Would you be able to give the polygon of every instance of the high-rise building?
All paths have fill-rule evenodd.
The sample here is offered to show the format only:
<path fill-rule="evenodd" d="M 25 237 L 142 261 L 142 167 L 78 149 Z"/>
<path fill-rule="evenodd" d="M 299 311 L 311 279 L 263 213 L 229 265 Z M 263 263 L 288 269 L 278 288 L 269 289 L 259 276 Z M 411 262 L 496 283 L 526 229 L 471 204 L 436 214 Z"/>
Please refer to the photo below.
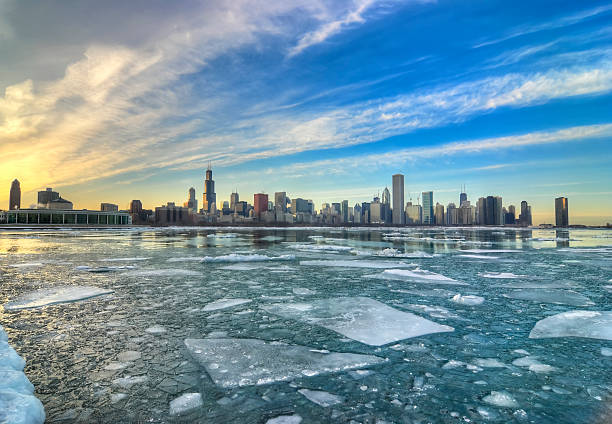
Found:
<path fill-rule="evenodd" d="M 433 225 L 435 219 L 434 214 L 433 193 L 432 191 L 422 192 L 422 203 L 423 201 L 422 210 L 423 210 L 422 215 L 422 223 L 425 225 Z"/>
<path fill-rule="evenodd" d="M 445 225 L 445 218 L 444 207 L 442 204 L 436 203 L 434 215 L 435 215 L 435 224 L 440 226 Z"/>
<path fill-rule="evenodd" d="M 275 194 L 274 201 L 274 205 L 276 210 L 280 212 L 287 212 L 287 199 L 286 192 L 276 192 Z"/>
<path fill-rule="evenodd" d="M 21 201 L 21 193 L 19 180 L 15 179 L 11 185 L 10 191 L 9 206 L 9 210 L 20 209 Z"/>
<path fill-rule="evenodd" d="M 447 205 L 446 212 L 446 225 L 457 225 L 458 223 L 458 210 L 455 205 L 454 203 L 450 203 Z"/>
<path fill-rule="evenodd" d="M 369 209 L 370 223 L 375 224 L 384 224 L 384 205 L 380 201 L 379 197 L 375 197 L 373 201 L 369 205 Z"/>
<path fill-rule="evenodd" d="M 73 210 L 73 203 L 61 197 L 58 192 L 54 192 L 51 188 L 46 188 L 46 191 L 38 191 L 38 207 L 41 208 L 51 209 L 66 210 Z"/>
<path fill-rule="evenodd" d="M 203 202 L 203 210 L 209 214 L 214 203 L 216 208 L 216 201 L 215 184 L 212 178 L 212 170 L 210 164 L 205 175 L 204 187 Z"/>
<path fill-rule="evenodd" d="M 258 193 L 254 195 L 254 214 L 255 216 L 260 217 L 261 213 L 267 211 L 268 207 L 268 194 Z"/>
<path fill-rule="evenodd" d="M 343 200 L 341 203 L 341 215 L 344 223 L 350 222 L 349 221 L 349 211 L 348 200 Z"/>
<path fill-rule="evenodd" d="M 406 217 L 404 209 L 404 175 L 400 174 L 396 174 L 392 176 L 393 201 L 392 218 L 392 223 L 396 225 L 404 225 L 406 222 Z"/>
<path fill-rule="evenodd" d="M 109 212 L 118 211 L 118 205 L 109 203 L 101 203 L 100 211 L 105 211 Z"/>
<path fill-rule="evenodd" d="M 368 202 L 362 202 L 361 207 L 362 219 L 362 223 L 367 224 L 371 223 L 370 222 L 370 205 L 372 205 Z"/>
<path fill-rule="evenodd" d="M 358 224 L 362 223 L 362 208 L 357 202 L 353 208 L 354 216 L 353 222 L 357 224 Z"/>
<path fill-rule="evenodd" d="M 196 213 L 198 209 L 198 207 L 195 188 L 191 187 L 188 192 L 188 198 L 187 202 L 184 203 L 184 207 L 189 209 L 191 212 Z"/>
<path fill-rule="evenodd" d="M 467 193 L 463 192 L 461 193 L 460 194 L 460 199 L 459 206 L 461 207 L 467 200 Z"/>
<path fill-rule="evenodd" d="M 132 200 L 130 203 L 130 213 L 133 214 L 137 214 L 143 211 L 143 209 L 142 202 L 139 200 Z"/>
<path fill-rule="evenodd" d="M 422 224 L 422 209 L 421 205 L 413 205 L 412 202 L 408 202 L 405 207 L 406 221 L 407 224 Z"/>
<path fill-rule="evenodd" d="M 232 210 L 234 210 L 236 204 L 240 201 L 238 192 L 237 191 L 230 194 L 230 203 L 229 208 Z"/>
<path fill-rule="evenodd" d="M 565 197 L 559 197 L 555 199 L 555 209 L 556 227 L 565 227 L 569 226 L 568 207 L 568 199 Z"/>
<path fill-rule="evenodd" d="M 526 201 L 522 201 L 521 204 L 521 212 L 519 216 L 519 225 L 524 226 L 531 226 L 532 224 L 531 208 Z"/>

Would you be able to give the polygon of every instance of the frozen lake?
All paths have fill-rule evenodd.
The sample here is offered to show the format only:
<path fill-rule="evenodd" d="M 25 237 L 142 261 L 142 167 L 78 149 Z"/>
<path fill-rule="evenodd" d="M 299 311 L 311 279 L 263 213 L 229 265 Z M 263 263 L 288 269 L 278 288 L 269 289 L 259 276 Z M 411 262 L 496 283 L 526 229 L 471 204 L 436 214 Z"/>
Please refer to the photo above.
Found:
<path fill-rule="evenodd" d="M 121 230 L 1 230 L 0 241 L 0 322 L 16 352 L 26 361 L 25 372 L 45 408 L 48 422 L 246 422 L 336 422 L 457 423 L 462 422 L 581 423 L 603 422 L 612 416 L 612 230 L 548 230 L 463 228 L 299 229 L 142 228 Z"/>

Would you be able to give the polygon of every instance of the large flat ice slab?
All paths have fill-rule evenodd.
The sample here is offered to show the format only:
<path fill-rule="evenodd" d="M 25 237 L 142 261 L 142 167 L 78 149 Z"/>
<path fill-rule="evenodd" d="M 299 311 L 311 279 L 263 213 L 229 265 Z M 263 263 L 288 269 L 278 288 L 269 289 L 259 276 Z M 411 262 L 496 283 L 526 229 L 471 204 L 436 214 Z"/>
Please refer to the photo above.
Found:
<path fill-rule="evenodd" d="M 467 283 L 461 282 L 446 276 L 436 273 L 418 268 L 413 270 L 401 269 L 386 269 L 380 276 L 383 278 L 388 279 L 409 280 L 424 283 L 451 285 L 467 285 Z"/>
<path fill-rule="evenodd" d="M 590 299 L 583 295 L 572 290 L 546 289 L 524 289 L 520 290 L 515 290 L 503 296 L 514 299 L 533 301 L 542 303 L 563 304 L 575 306 L 584 306 L 595 305 Z"/>
<path fill-rule="evenodd" d="M 252 339 L 218 338 L 207 338 L 205 339 L 186 339 L 185 344 L 194 359 L 204 366 L 214 382 L 220 387 L 227 388 L 243 386 L 269 384 L 274 382 L 290 380 L 296 378 L 336 372 L 382 363 L 386 360 L 377 356 L 334 352 L 326 353 L 303 346 Z"/>
<path fill-rule="evenodd" d="M 227 255 L 198 257 L 194 256 L 182 257 L 176 257 L 168 259 L 168 262 L 187 262 L 220 263 L 230 263 L 253 262 L 280 261 L 290 261 L 295 259 L 295 255 L 290 255 L 270 256 L 258 254 L 240 254 L 232 253 Z"/>
<path fill-rule="evenodd" d="M 612 311 L 587 311 L 577 310 L 557 314 L 538 321 L 530 333 L 529 338 L 575 337 L 581 337 L 608 340 L 612 340 Z"/>
<path fill-rule="evenodd" d="M 251 302 L 251 299 L 235 298 L 224 298 L 210 303 L 204 306 L 203 311 L 211 311 L 218 310 L 240 305 Z"/>
<path fill-rule="evenodd" d="M 364 260 L 308 260 L 306 261 L 300 261 L 300 265 L 305 266 L 330 267 L 362 268 L 402 268 L 413 267 L 413 264 L 384 261 L 382 260 L 378 261 Z"/>
<path fill-rule="evenodd" d="M 373 299 L 365 297 L 343 297 L 323 299 L 308 303 L 297 303 L 275 304 L 263 306 L 266 311 L 288 318 L 318 325 L 341 334 L 352 339 L 369 345 L 378 346 L 417 336 L 434 333 L 455 331 L 452 327 L 435 323 L 411 313 L 399 311 Z"/>
<path fill-rule="evenodd" d="M 74 302 L 112 293 L 112 290 L 89 286 L 55 286 L 57 287 L 46 288 L 27 293 L 4 305 L 4 309 L 8 311 L 35 308 L 61 303 Z"/>

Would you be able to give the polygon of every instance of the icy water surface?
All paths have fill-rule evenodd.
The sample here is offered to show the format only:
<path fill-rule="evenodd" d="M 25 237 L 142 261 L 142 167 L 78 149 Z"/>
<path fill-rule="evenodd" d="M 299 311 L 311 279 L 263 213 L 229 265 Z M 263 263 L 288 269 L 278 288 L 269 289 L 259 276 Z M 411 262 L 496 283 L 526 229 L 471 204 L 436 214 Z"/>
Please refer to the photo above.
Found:
<path fill-rule="evenodd" d="M 25 371 L 45 407 L 49 422 L 301 422 L 338 422 L 457 423 L 462 422 L 573 423 L 611 422 L 612 409 L 612 232 L 603 230 L 443 229 L 196 229 L 171 229 L 0 231 L 0 320 L 14 349 L 27 361 Z"/>

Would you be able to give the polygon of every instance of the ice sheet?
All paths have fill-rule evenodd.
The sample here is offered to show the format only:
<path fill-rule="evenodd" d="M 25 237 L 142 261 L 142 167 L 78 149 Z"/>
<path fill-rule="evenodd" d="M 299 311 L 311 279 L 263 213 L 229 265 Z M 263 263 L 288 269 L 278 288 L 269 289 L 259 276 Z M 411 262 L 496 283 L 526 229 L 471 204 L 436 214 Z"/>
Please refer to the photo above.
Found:
<path fill-rule="evenodd" d="M 589 311 L 577 310 L 557 314 L 538 321 L 530 333 L 529 338 L 571 337 L 581 337 L 608 340 L 612 340 L 612 311 Z"/>
<path fill-rule="evenodd" d="M 258 254 L 250 254 L 246 255 L 240 254 L 232 253 L 227 255 L 196 257 L 179 257 L 169 258 L 167 262 L 183 262 L 226 263 L 249 262 L 279 261 L 288 261 L 296 259 L 294 255 L 290 255 L 270 256 Z"/>
<path fill-rule="evenodd" d="M 511 408 L 518 408 L 519 406 L 518 402 L 514 398 L 511 394 L 505 391 L 492 391 L 491 393 L 483 398 L 483 401 L 492 405 L 500 407 Z"/>
<path fill-rule="evenodd" d="M 205 339 L 186 339 L 185 344 L 188 350 L 195 360 L 205 367 L 208 373 L 217 385 L 224 388 L 243 386 L 268 384 L 273 382 L 290 380 L 295 378 L 337 372 L 381 363 L 386 360 L 377 356 L 338 352 L 324 353 L 305 346 L 293 345 L 277 342 L 268 342 L 256 339 L 212 338 Z"/>
<path fill-rule="evenodd" d="M 534 301 L 543 303 L 562 304 L 576 306 L 584 306 L 595 305 L 591 300 L 577 292 L 570 290 L 546 289 L 524 289 L 522 290 L 516 290 L 510 293 L 504 294 L 505 297 L 514 299 Z"/>
<path fill-rule="evenodd" d="M 416 281 L 433 284 L 456 285 L 467 285 L 467 283 L 461 282 L 440 274 L 418 268 L 413 270 L 399 269 L 386 269 L 381 275 L 381 277 L 385 278 Z"/>
<path fill-rule="evenodd" d="M 202 310 L 205 311 L 211 311 L 223 309 L 228 308 L 239 305 L 245 304 L 251 302 L 251 299 L 245 299 L 237 298 L 233 299 L 229 298 L 223 298 L 205 305 Z"/>
<path fill-rule="evenodd" d="M 0 391 L 0 423 L 21 424 L 42 424 L 45 420 L 45 413 L 42 403 L 35 396 L 26 394 L 18 393 L 10 391 Z"/>
<path fill-rule="evenodd" d="M 57 286 L 55 287 L 40 289 L 33 292 L 27 293 L 4 305 L 5 310 L 9 311 L 33 308 L 39 308 L 44 306 L 62 303 L 73 302 L 87 299 L 107 294 L 113 293 L 113 290 L 106 289 L 90 286 Z"/>
<path fill-rule="evenodd" d="M 369 345 L 378 346 L 409 338 L 433 333 L 455 331 L 452 327 L 435 323 L 411 313 L 399 311 L 373 299 L 365 297 L 342 297 L 317 300 L 310 303 L 295 303 L 275 304 L 263 306 L 264 310 L 284 317 L 318 325 L 341 334 L 347 337 Z"/>
<path fill-rule="evenodd" d="M 487 272 L 483 273 L 479 273 L 479 277 L 480 276 L 484 278 L 499 279 L 515 279 L 519 278 L 526 277 L 525 275 L 517 275 L 513 273 L 509 272 L 502 272 L 498 273 L 492 272 Z"/>
<path fill-rule="evenodd" d="M 148 269 L 150 270 L 145 270 L 129 271 L 121 274 L 130 277 L 166 277 L 179 278 L 187 276 L 202 276 L 203 274 L 199 272 L 190 270 L 182 269 Z"/>
<path fill-rule="evenodd" d="M 300 261 L 300 265 L 305 266 L 339 267 L 356 268 L 405 268 L 415 266 L 407 263 L 390 262 L 386 261 L 350 260 L 308 260 L 306 261 Z"/>
<path fill-rule="evenodd" d="M 323 407 L 328 407 L 333 405 L 342 403 L 345 400 L 340 396 L 324 391 L 305 389 L 301 389 L 297 391 L 304 396 L 310 401 L 319 405 Z"/>
<path fill-rule="evenodd" d="M 298 415 L 294 414 L 295 415 L 284 415 L 273 418 L 270 419 L 266 421 L 266 424 L 300 424 L 302 421 L 302 417 Z"/>
<path fill-rule="evenodd" d="M 337 252 L 342 251 L 349 251 L 353 250 L 353 247 L 347 246 L 332 245 L 322 244 L 288 244 L 287 247 L 292 249 L 308 251 L 333 251 Z"/>
<path fill-rule="evenodd" d="M 414 259 L 423 258 L 432 258 L 435 256 L 422 251 L 407 252 L 403 252 L 403 253 L 396 249 L 392 248 L 386 248 L 376 253 L 377 256 L 387 257 L 410 258 L 416 258 Z"/>
<path fill-rule="evenodd" d="M 9 345 L 7 341 L 0 341 L 0 370 L 9 370 L 22 371 L 25 366 L 25 360 L 22 359 L 13 348 Z"/>
<path fill-rule="evenodd" d="M 176 398 L 170 402 L 170 415 L 177 415 L 185 413 L 201 407 L 203 404 L 202 397 L 200 393 L 186 393 Z"/>
<path fill-rule="evenodd" d="M 2 369 L 1 360 L 0 358 L 0 392 L 5 391 L 13 391 L 18 393 L 27 394 L 34 394 L 34 387 L 22 371 L 20 371 L 9 369 Z"/>

